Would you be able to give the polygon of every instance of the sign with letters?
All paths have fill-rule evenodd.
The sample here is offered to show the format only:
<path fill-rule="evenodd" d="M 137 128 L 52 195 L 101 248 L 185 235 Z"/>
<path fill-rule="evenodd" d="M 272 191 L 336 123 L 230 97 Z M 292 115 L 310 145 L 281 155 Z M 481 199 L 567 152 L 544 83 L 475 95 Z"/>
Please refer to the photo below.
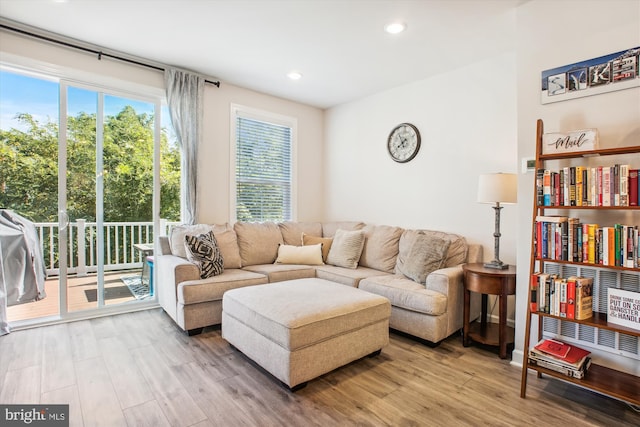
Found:
<path fill-rule="evenodd" d="M 579 62 L 543 71 L 541 77 L 541 103 L 545 104 L 588 96 L 640 86 L 640 47 L 634 47 L 626 50 Z"/>
<path fill-rule="evenodd" d="M 594 150 L 598 148 L 598 133 L 597 129 L 587 129 L 561 133 L 553 133 L 543 134 L 542 149 L 542 154 L 554 154 L 566 152 L 582 152 Z"/>
<path fill-rule="evenodd" d="M 615 288 L 609 288 L 607 298 L 607 318 L 608 322 L 634 329 L 640 331 L 640 293 L 636 292 L 627 291 Z"/>

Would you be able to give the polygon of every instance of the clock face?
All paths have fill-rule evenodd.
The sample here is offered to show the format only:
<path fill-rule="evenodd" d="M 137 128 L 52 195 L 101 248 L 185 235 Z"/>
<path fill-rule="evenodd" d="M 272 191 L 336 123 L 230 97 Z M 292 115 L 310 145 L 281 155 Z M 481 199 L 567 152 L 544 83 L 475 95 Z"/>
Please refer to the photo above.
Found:
<path fill-rule="evenodd" d="M 417 128 L 411 124 L 407 123 L 402 123 L 393 129 L 390 134 L 388 140 L 388 151 L 393 160 L 397 162 L 404 163 L 413 159 L 417 154 L 419 150 L 421 141 L 419 132 Z"/>

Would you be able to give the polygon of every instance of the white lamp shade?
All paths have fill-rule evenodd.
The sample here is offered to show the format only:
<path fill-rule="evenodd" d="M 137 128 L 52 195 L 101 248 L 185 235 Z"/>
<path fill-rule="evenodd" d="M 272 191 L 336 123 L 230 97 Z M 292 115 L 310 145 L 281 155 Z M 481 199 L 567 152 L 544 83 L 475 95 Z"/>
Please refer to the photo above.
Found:
<path fill-rule="evenodd" d="M 478 185 L 478 197 L 477 201 L 481 203 L 517 203 L 517 176 L 514 174 L 504 173 L 480 174 Z"/>

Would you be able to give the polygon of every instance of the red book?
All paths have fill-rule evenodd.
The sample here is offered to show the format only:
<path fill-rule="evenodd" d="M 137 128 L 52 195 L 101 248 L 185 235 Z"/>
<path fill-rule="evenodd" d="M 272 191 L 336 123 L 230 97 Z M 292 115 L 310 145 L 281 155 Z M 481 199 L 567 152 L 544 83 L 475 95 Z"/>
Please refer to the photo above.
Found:
<path fill-rule="evenodd" d="M 530 291 L 530 311 L 536 313 L 534 312 L 538 312 L 538 299 L 537 295 L 538 289 L 538 274 L 534 273 L 531 278 Z"/>
<path fill-rule="evenodd" d="M 534 347 L 539 351 L 557 358 L 562 359 L 566 358 L 570 352 L 571 346 L 563 342 L 551 339 L 546 339 Z"/>
<path fill-rule="evenodd" d="M 639 195 L 638 191 L 639 187 L 638 185 L 640 170 L 638 169 L 630 169 L 628 178 L 629 194 L 629 206 L 638 206 L 638 201 Z"/>
<path fill-rule="evenodd" d="M 567 319 L 575 319 L 575 297 L 576 285 L 575 280 L 571 279 L 567 279 Z"/>

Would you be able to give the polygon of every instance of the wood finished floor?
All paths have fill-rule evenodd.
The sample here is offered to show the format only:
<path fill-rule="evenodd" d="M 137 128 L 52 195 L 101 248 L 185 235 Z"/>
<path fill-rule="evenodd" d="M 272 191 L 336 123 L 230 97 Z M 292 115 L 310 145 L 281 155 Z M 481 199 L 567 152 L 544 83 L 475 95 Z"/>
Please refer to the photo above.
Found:
<path fill-rule="evenodd" d="M 390 343 L 378 357 L 362 359 L 310 382 L 307 387 L 292 394 L 221 339 L 219 328 L 208 328 L 200 336 L 189 337 L 178 329 L 163 311 L 156 309 L 146 311 L 18 331 L 0 338 L 0 404 L 70 403 L 70 426 L 348 426 L 352 425 L 375 426 L 526 426 L 543 425 L 586 426 L 640 426 L 640 415 L 623 403 L 555 380 L 538 378 L 530 372 L 527 399 L 519 398 L 521 370 L 498 358 L 494 351 L 475 347 L 462 348 L 460 336 L 450 337 L 435 349 L 404 336 L 392 333 Z"/>

